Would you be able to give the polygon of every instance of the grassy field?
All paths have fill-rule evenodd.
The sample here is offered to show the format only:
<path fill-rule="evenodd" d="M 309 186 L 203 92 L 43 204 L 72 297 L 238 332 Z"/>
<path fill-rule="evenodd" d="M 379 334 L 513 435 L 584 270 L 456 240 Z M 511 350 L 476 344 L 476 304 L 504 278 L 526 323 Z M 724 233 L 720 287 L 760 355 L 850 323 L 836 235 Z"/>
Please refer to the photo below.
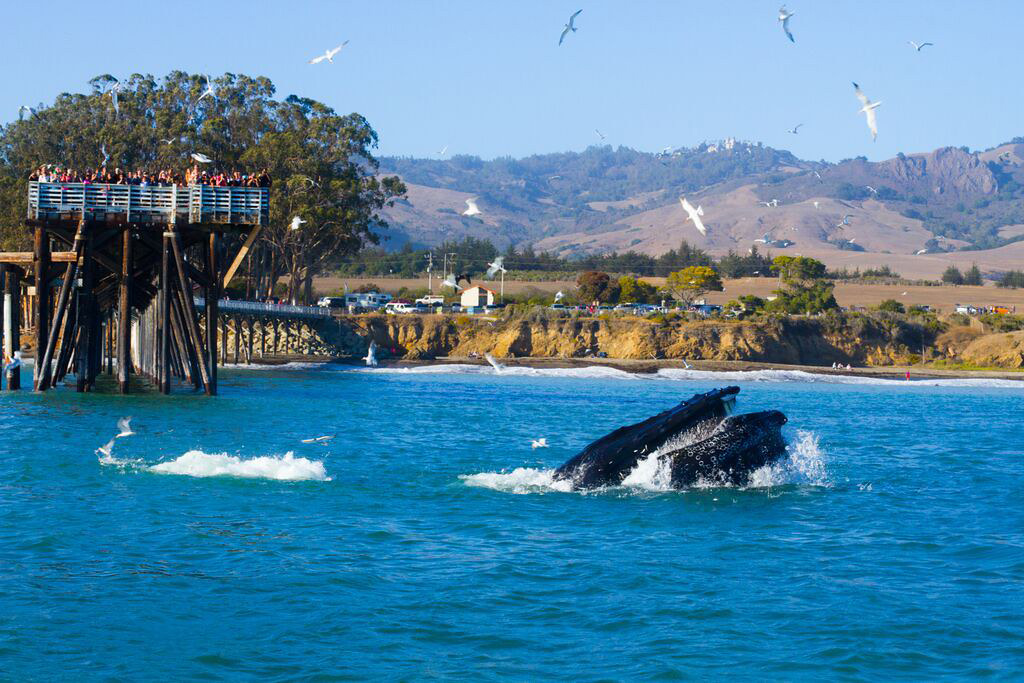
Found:
<path fill-rule="evenodd" d="M 978 306 L 996 305 L 1015 306 L 1018 312 L 1024 312 L 1024 289 L 1000 289 L 993 286 L 910 286 L 871 284 L 838 283 L 834 292 L 839 305 L 871 307 L 886 299 L 895 299 L 907 305 L 927 305 L 945 312 L 952 312 L 956 304 L 968 304 Z M 345 283 L 352 289 L 367 283 L 377 284 L 386 291 L 393 293 L 403 287 L 422 288 L 426 286 L 426 279 L 348 278 L 329 277 L 315 280 L 315 290 L 325 294 L 340 291 Z M 708 293 L 707 302 L 721 304 L 740 296 L 750 294 L 765 297 L 778 287 L 778 280 L 766 278 L 744 278 L 724 281 L 725 291 Z M 505 293 L 516 294 L 534 288 L 553 294 L 559 290 L 568 293 L 575 288 L 575 281 L 524 282 L 505 281 Z M 642 278 L 660 287 L 664 282 L 664 278 Z M 485 286 L 498 291 L 498 283 L 487 282 Z M 437 279 L 433 282 L 436 290 Z"/>

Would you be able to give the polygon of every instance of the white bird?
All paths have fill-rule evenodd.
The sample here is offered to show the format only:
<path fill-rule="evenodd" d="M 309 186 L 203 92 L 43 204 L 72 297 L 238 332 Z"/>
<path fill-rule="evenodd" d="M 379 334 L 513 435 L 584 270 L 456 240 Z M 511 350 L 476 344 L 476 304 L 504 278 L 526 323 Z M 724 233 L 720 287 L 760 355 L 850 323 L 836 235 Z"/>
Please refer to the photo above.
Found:
<path fill-rule="evenodd" d="M 702 207 L 698 205 L 695 209 L 686 198 L 682 197 L 680 199 L 682 207 L 688 215 L 687 220 L 692 220 L 696 228 L 701 234 L 706 236 L 707 231 L 701 219 L 704 214 Z"/>
<path fill-rule="evenodd" d="M 601 131 L 595 128 L 595 132 L 599 137 L 602 141 L 606 139 L 605 135 L 601 133 Z"/>
<path fill-rule="evenodd" d="M 781 24 L 783 30 L 785 34 L 790 40 L 790 41 L 795 43 L 795 39 L 789 28 L 789 19 L 796 14 L 792 12 L 788 12 L 783 5 L 779 10 L 778 20 Z"/>
<path fill-rule="evenodd" d="M 813 201 L 813 204 L 815 209 L 819 209 L 820 202 L 816 200 L 817 201 Z"/>
<path fill-rule="evenodd" d="M 482 213 L 479 209 L 476 203 L 476 198 L 465 199 L 465 202 L 468 208 L 461 214 L 464 216 L 474 216 L 479 215 Z"/>
<path fill-rule="evenodd" d="M 131 417 L 119 419 L 117 424 L 120 431 L 115 437 L 115 439 L 131 436 L 135 434 L 130 425 Z"/>
<path fill-rule="evenodd" d="M 335 435 L 327 435 L 323 436 L 301 440 L 301 443 L 309 444 L 312 443 L 324 443 L 333 439 Z"/>
<path fill-rule="evenodd" d="M 448 147 L 448 145 L 446 145 L 438 152 L 438 156 L 442 157 L 446 154 Z"/>
<path fill-rule="evenodd" d="M 493 278 L 499 271 L 503 273 L 508 271 L 503 266 L 503 257 L 498 255 L 493 262 L 488 264 L 488 268 L 486 272 L 486 278 L 489 279 Z"/>
<path fill-rule="evenodd" d="M 103 157 L 103 167 L 106 167 L 109 161 L 109 156 L 104 143 L 101 147 L 101 153 Z"/>
<path fill-rule="evenodd" d="M 758 203 L 764 206 L 771 208 L 777 208 L 778 204 L 778 199 L 774 199 L 770 201 L 762 201 Z"/>
<path fill-rule="evenodd" d="M 549 444 L 546 442 L 546 438 L 544 437 L 539 439 L 535 439 L 531 441 L 531 449 L 544 448 L 548 448 Z"/>
<path fill-rule="evenodd" d="M 916 250 L 915 255 L 919 255 L 927 253 L 927 249 L 921 249 L 917 251 Z"/>
<path fill-rule="evenodd" d="M 558 302 L 564 298 L 564 295 L 562 291 L 558 291 L 555 295 L 553 300 L 557 303 Z"/>
<path fill-rule="evenodd" d="M 25 105 L 20 106 L 18 111 L 19 113 L 19 121 L 23 119 L 24 113 L 28 113 L 30 117 L 35 114 L 35 110 L 32 108 Z"/>
<path fill-rule="evenodd" d="M 377 367 L 378 363 L 376 356 L 376 352 L 377 346 L 375 341 L 371 341 L 369 345 L 367 355 L 363 359 L 368 367 Z"/>
<path fill-rule="evenodd" d="M 173 144 L 174 140 L 173 138 L 168 138 L 170 139 L 160 139 L 160 142 L 170 145 Z"/>
<path fill-rule="evenodd" d="M 505 366 L 497 361 L 492 354 L 488 352 L 489 353 L 485 353 L 485 358 L 491 366 L 492 366 L 496 373 L 502 372 L 505 368 Z"/>
<path fill-rule="evenodd" d="M 113 106 L 115 111 L 115 115 L 119 115 L 119 103 L 118 94 L 121 88 L 120 82 L 115 82 L 112 86 L 109 91 L 111 95 L 112 101 Z"/>
<path fill-rule="evenodd" d="M 901 296 L 905 296 L 909 293 L 906 291 L 905 291 L 901 293 Z"/>
<path fill-rule="evenodd" d="M 791 134 L 798 134 L 798 129 L 803 125 L 802 123 L 797 125 L 793 128 L 788 130 L 787 132 Z"/>
<path fill-rule="evenodd" d="M 850 225 L 849 220 L 850 218 L 855 217 L 851 214 L 845 214 L 842 218 L 841 222 L 836 227 L 841 227 Z"/>
<path fill-rule="evenodd" d="M 866 189 L 873 194 L 877 194 L 878 192 L 876 189 L 869 185 L 865 185 Z"/>
<path fill-rule="evenodd" d="M 290 230 L 294 231 L 298 230 L 303 223 L 304 225 L 307 221 L 303 220 L 298 216 L 294 216 L 290 224 Z"/>
<path fill-rule="evenodd" d="M 308 64 L 317 64 L 325 60 L 330 63 L 333 63 L 333 58 L 350 42 L 347 40 L 340 45 L 335 47 L 336 48 L 326 50 L 323 54 L 309 60 Z"/>
<path fill-rule="evenodd" d="M 112 457 L 112 451 L 116 438 L 115 439 L 111 439 L 107 444 L 96 449 L 96 453 L 104 455 L 107 459 Z"/>
<path fill-rule="evenodd" d="M 570 16 L 568 23 L 566 23 L 560 36 L 559 42 L 559 46 L 563 44 L 564 39 L 570 31 L 575 33 L 577 29 L 574 24 L 575 18 L 584 10 L 578 10 Z"/>
<path fill-rule="evenodd" d="M 919 53 L 924 47 L 929 46 L 934 46 L 934 44 L 930 42 L 924 42 L 919 44 L 914 41 L 908 41 L 908 44 L 912 46 Z"/>
<path fill-rule="evenodd" d="M 863 107 L 857 112 L 866 114 L 866 122 L 868 127 L 871 132 L 873 141 L 877 139 L 877 122 L 875 109 L 881 105 L 881 102 L 872 102 L 861 90 L 859 85 L 855 82 L 852 83 L 855 88 L 855 94 Z"/>
<path fill-rule="evenodd" d="M 3 367 L 3 371 L 5 374 L 15 369 L 20 367 L 22 364 L 22 353 L 20 350 L 14 352 L 13 358 Z"/>
<path fill-rule="evenodd" d="M 455 278 L 455 274 L 450 274 L 443 280 L 440 286 L 445 287 L 449 287 L 457 291 L 461 291 L 462 287 L 458 285 L 458 284 Z"/>
<path fill-rule="evenodd" d="M 819 181 L 819 182 L 823 182 L 823 181 L 819 172 L 817 171 L 813 171 L 813 173 L 815 176 Z"/>
<path fill-rule="evenodd" d="M 216 98 L 215 90 L 212 79 L 209 75 L 205 76 L 206 82 L 206 88 L 200 96 L 196 101 L 197 103 L 206 97 L 209 96 Z"/>
<path fill-rule="evenodd" d="M 692 367 L 688 362 L 687 360 L 683 359 L 684 370 L 685 369 L 690 370 Z"/>
<path fill-rule="evenodd" d="M 201 153 L 192 153 L 191 158 L 198 162 L 203 164 L 212 163 L 213 160 L 207 156 Z"/>

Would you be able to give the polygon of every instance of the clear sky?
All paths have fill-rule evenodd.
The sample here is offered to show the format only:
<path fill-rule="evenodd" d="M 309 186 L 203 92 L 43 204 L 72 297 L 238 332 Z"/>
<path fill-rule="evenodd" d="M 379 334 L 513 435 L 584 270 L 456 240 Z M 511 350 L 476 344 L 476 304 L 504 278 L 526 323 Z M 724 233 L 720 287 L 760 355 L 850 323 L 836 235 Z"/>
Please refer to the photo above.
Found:
<path fill-rule="evenodd" d="M 1024 1 L 1002 0 L 969 3 L 940 0 L 795 0 L 788 3 L 796 44 L 787 41 L 776 19 L 779 0 L 656 1 L 652 0 L 417 0 L 306 2 L 151 1 L 126 3 L 4 0 L 3 62 L 0 66 L 0 121 L 13 120 L 20 104 L 50 103 L 62 91 L 88 91 L 87 80 L 98 74 L 150 73 L 159 77 L 174 69 L 218 75 L 227 72 L 269 76 L 281 97 L 297 94 L 319 99 L 341 112 L 362 112 L 380 134 L 382 155 L 432 156 L 447 144 L 449 154 L 475 154 L 486 158 L 583 149 L 599 141 L 594 129 L 600 129 L 609 143 L 651 151 L 732 136 L 788 149 L 803 158 L 837 160 L 862 154 L 873 160 L 950 145 L 982 149 L 1024 134 L 1024 95 L 1019 74 L 1024 55 Z M 878 142 L 872 143 L 850 81 L 856 80 L 872 100 L 881 100 Z M 307 65 L 308 58 L 349 39 L 335 64 Z M 558 47 L 558 36 L 571 11 L 582 8 L 577 31 Z M 935 42 L 918 54 L 908 40 Z M 796 137 L 785 130 L 803 122 Z"/>

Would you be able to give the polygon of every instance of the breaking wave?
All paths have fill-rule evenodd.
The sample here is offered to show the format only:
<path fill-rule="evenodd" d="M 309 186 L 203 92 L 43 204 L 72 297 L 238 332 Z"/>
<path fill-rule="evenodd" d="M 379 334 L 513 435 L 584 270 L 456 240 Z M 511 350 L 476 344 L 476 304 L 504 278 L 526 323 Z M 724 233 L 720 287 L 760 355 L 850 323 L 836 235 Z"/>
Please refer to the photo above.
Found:
<path fill-rule="evenodd" d="M 517 468 L 508 472 L 488 472 L 459 476 L 460 480 L 467 486 L 486 488 L 506 493 L 521 494 L 533 494 L 577 492 L 582 494 L 607 492 L 637 494 L 677 492 L 671 485 L 668 462 L 660 459 L 661 453 L 692 443 L 706 437 L 708 431 L 696 429 L 672 441 L 639 462 L 637 466 L 624 480 L 621 485 L 598 489 L 573 491 L 570 481 L 555 479 L 555 469 Z M 771 488 L 787 485 L 831 487 L 826 465 L 827 458 L 815 434 L 802 430 L 797 432 L 797 439 L 787 446 L 787 457 L 758 469 L 751 474 L 750 482 L 742 490 Z M 734 487 L 716 482 L 699 482 L 688 490 L 701 490 Z"/>
<path fill-rule="evenodd" d="M 786 370 L 712 371 L 688 369 L 663 368 L 653 373 L 633 373 L 613 367 L 599 366 L 560 368 L 538 368 L 519 366 L 503 366 L 499 374 L 503 377 L 561 377 L 566 378 L 638 380 L 771 382 L 780 383 L 791 382 L 914 387 L 929 386 L 1024 389 L 1024 374 L 1021 380 L 990 378 L 924 378 L 907 381 L 901 378 L 892 379 L 851 375 L 818 373 L 801 370 Z M 402 374 L 441 375 L 499 375 L 490 365 L 440 364 L 409 367 L 357 368 L 345 371 Z"/>
<path fill-rule="evenodd" d="M 301 458 L 295 458 L 292 452 L 288 452 L 281 456 L 263 456 L 245 459 L 225 453 L 210 454 L 197 450 L 191 450 L 175 459 L 147 467 L 149 471 L 156 473 L 182 475 L 202 478 L 223 476 L 245 478 L 258 478 L 282 481 L 329 481 L 323 462 Z"/>

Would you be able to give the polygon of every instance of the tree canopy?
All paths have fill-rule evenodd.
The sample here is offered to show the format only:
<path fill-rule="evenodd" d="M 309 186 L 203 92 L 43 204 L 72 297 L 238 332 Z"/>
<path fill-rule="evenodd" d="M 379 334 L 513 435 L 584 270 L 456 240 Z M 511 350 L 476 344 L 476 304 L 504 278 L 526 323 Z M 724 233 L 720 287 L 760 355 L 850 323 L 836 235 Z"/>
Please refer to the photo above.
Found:
<path fill-rule="evenodd" d="M 699 297 L 708 291 L 723 291 L 723 285 L 717 271 L 707 266 L 691 266 L 669 274 L 666 283 L 666 289 L 677 299 L 685 305 L 690 305 Z"/>

